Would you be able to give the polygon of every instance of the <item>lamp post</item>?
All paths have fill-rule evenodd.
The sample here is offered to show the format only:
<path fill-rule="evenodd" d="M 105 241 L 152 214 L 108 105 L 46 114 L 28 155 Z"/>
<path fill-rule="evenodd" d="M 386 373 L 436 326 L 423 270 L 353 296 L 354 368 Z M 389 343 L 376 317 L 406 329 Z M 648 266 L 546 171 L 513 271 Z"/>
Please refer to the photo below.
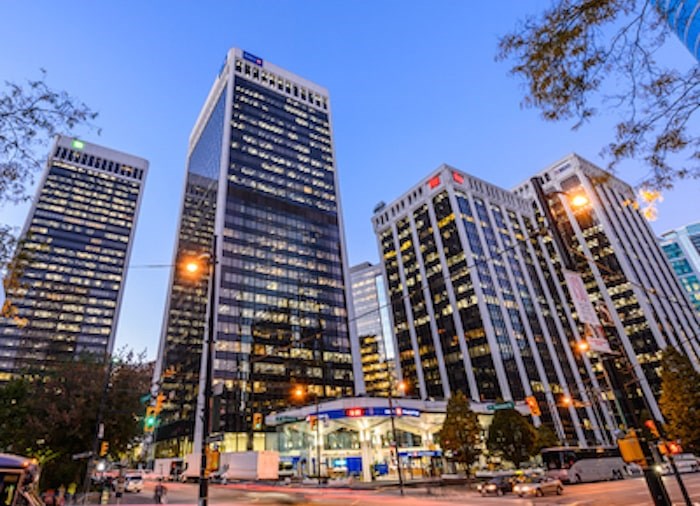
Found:
<path fill-rule="evenodd" d="M 399 483 L 400 494 L 404 496 L 404 486 L 399 447 L 399 441 L 398 441 L 395 423 L 395 417 L 393 403 L 393 382 L 390 380 L 390 386 L 388 390 L 388 402 L 392 435 L 397 462 L 397 468 Z M 398 384 L 399 391 L 403 393 L 407 387 L 403 381 Z"/>
<path fill-rule="evenodd" d="M 537 176 L 530 179 L 537 200 L 544 215 L 546 223 L 549 226 L 551 237 L 560 256 L 563 269 L 576 272 L 575 266 L 568 249 L 564 242 L 563 238 L 547 201 L 547 195 L 558 194 L 570 197 L 568 193 L 560 191 L 551 192 L 546 194 L 543 189 L 542 179 Z M 655 506 L 671 506 L 671 501 L 662 479 L 648 464 L 643 471 L 647 486 L 654 502 Z M 653 461 L 655 457 L 650 442 L 643 441 L 641 445 L 647 462 Z M 588 203 L 588 199 L 584 196 L 574 196 L 570 204 L 580 207 Z M 629 399 L 621 392 L 623 405 L 632 417 L 636 416 L 629 403 Z M 620 386 L 621 383 L 617 376 L 617 367 L 610 367 L 610 379 Z M 627 359 L 624 353 L 620 353 L 621 358 Z M 647 399 L 642 395 L 645 404 Z M 605 360 L 602 365 L 605 366 Z"/>
<path fill-rule="evenodd" d="M 189 274 L 194 275 L 200 271 L 204 259 L 209 269 L 208 304 L 209 309 L 208 314 L 206 342 L 203 359 L 205 371 L 205 375 L 203 391 L 203 400 L 201 445 L 198 506 L 208 506 L 208 487 L 209 477 L 206 471 L 207 463 L 207 452 L 210 424 L 210 417 L 212 393 L 211 389 L 214 348 L 214 337 L 216 306 L 215 292 L 216 286 L 216 269 L 217 259 L 216 255 L 217 247 L 217 236 L 213 235 L 211 251 L 201 255 L 195 260 L 186 263 L 185 269 Z"/>
<path fill-rule="evenodd" d="M 315 418 L 316 446 L 316 465 L 314 470 L 317 474 L 318 484 L 322 485 L 321 470 L 320 433 L 320 419 L 318 395 L 314 393 L 312 394 L 307 389 L 306 393 L 302 387 L 297 387 L 295 390 L 295 396 L 299 399 L 303 399 L 304 395 L 313 395 L 315 406 Z"/>

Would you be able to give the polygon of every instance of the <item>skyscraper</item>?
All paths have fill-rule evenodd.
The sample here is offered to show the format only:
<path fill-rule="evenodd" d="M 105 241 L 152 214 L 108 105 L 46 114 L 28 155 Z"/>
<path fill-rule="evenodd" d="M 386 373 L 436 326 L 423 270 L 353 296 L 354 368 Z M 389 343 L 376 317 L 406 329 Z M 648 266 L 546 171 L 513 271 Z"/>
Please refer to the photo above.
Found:
<path fill-rule="evenodd" d="M 353 357 L 361 362 L 362 375 L 355 378 L 356 391 L 375 396 L 387 396 L 390 389 L 396 390 L 396 373 L 394 363 L 394 345 L 384 283 L 381 266 L 366 262 L 350 268 L 350 274 L 356 331 L 352 334 L 358 341 L 357 347 L 360 351 L 360 357 Z"/>
<path fill-rule="evenodd" d="M 15 306 L 17 318 L 0 320 L 0 379 L 5 380 L 22 373 L 40 373 L 56 361 L 73 359 L 83 354 L 97 355 L 102 359 L 113 350 L 120 305 L 148 164 L 144 159 L 66 136 L 58 136 L 55 140 L 24 228 L 17 253 L 17 283 L 7 291 L 7 300 Z"/>
<path fill-rule="evenodd" d="M 215 340 L 213 375 L 217 391 L 213 432 L 223 432 L 226 451 L 251 449 L 260 416 L 289 405 L 293 383 L 303 384 L 310 394 L 323 398 L 353 394 L 353 370 L 347 308 L 347 264 L 332 136 L 330 100 L 325 89 L 245 51 L 231 49 L 228 54 L 191 133 L 187 162 L 186 181 L 174 263 L 210 252 L 214 233 L 218 239 L 215 294 Z M 155 378 L 166 399 L 156 433 L 157 453 L 186 453 L 193 441 L 200 383 L 200 371 L 208 297 L 206 277 L 193 280 L 176 268 L 172 275 Z"/>
<path fill-rule="evenodd" d="M 644 409 L 643 393 L 653 415 L 660 419 L 656 399 L 659 393 L 659 350 L 671 343 L 698 361 L 697 319 L 684 307 L 670 302 L 682 294 L 641 212 L 623 203 L 635 197 L 632 188 L 574 154 L 540 173 L 547 201 L 541 204 L 529 182 L 510 192 L 445 165 L 392 203 L 377 208 L 372 218 L 389 291 L 400 372 L 423 398 L 445 398 L 460 389 L 475 402 L 492 403 L 498 399 L 534 406 L 533 421 L 551 424 L 561 440 L 576 444 L 613 443 L 616 428 Z M 562 258 L 553 241 L 552 223 L 543 222 L 542 205 L 551 206 L 556 225 L 583 281 L 585 298 L 598 307 L 610 345 L 624 354 L 604 358 L 578 351 L 575 344 L 590 339 L 575 309 Z M 568 198 L 583 193 L 587 204 L 577 208 Z M 614 366 L 612 379 L 604 374 L 603 360 Z M 631 399 L 618 409 L 616 399 Z M 629 380 L 636 383 L 635 388 L 623 388 Z"/>
<path fill-rule="evenodd" d="M 700 60 L 700 3 L 696 0 L 654 0 L 654 2 L 664 18 L 695 58 Z"/>
<path fill-rule="evenodd" d="M 696 311 L 700 316 L 700 223 L 696 223 L 661 234 L 661 246 L 672 267 L 675 274 L 680 281 Z"/>

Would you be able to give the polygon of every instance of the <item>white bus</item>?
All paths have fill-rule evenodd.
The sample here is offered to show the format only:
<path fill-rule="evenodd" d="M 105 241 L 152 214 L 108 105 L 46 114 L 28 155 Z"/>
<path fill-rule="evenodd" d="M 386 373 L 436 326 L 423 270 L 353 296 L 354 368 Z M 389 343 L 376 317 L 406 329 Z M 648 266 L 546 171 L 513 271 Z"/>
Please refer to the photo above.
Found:
<path fill-rule="evenodd" d="M 564 483 L 577 483 L 597 481 L 623 479 L 627 476 L 634 474 L 634 470 L 628 467 L 622 459 L 618 447 L 593 447 L 589 448 L 569 447 L 554 447 L 541 450 L 543 466 L 547 475 L 560 480 Z"/>

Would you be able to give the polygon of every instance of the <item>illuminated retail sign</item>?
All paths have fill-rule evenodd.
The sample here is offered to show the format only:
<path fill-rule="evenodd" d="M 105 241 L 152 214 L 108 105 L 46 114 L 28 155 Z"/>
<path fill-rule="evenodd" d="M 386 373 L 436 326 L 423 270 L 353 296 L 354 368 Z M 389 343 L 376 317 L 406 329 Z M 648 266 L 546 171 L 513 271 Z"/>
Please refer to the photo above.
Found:
<path fill-rule="evenodd" d="M 364 409 L 362 408 L 351 408 L 345 410 L 345 415 L 348 417 L 360 417 L 364 415 Z"/>
<path fill-rule="evenodd" d="M 245 51 L 243 53 L 243 58 L 247 61 L 251 62 L 259 66 L 263 66 L 263 59 Z"/>
<path fill-rule="evenodd" d="M 436 187 L 440 184 L 440 177 L 438 176 L 436 176 L 432 178 L 428 182 L 430 189 L 434 189 Z"/>
<path fill-rule="evenodd" d="M 452 173 L 454 181 L 461 184 L 462 183 L 464 182 L 464 177 L 460 174 L 456 172 L 454 172 Z"/>
<path fill-rule="evenodd" d="M 72 147 L 75 149 L 80 150 L 84 149 L 84 142 L 81 141 L 77 139 L 74 139 L 72 142 Z"/>

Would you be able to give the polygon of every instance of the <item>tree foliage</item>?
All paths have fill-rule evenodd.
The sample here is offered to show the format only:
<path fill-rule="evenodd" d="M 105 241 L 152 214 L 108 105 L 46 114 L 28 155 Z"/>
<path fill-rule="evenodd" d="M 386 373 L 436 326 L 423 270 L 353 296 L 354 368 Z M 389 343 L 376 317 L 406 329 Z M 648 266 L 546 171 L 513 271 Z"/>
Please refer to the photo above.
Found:
<path fill-rule="evenodd" d="M 0 206 L 25 200 L 28 196 L 27 190 L 34 180 L 34 175 L 41 167 L 46 154 L 46 147 L 50 139 L 58 133 L 68 134 L 81 125 L 93 128 L 92 121 L 98 116 L 88 106 L 72 97 L 64 91 L 58 91 L 51 88 L 46 84 L 46 73 L 42 69 L 40 78 L 21 84 L 6 81 L 4 89 L 0 90 Z M 6 224 L 0 223 L 0 270 L 10 257 L 14 246 L 14 231 Z"/>
<path fill-rule="evenodd" d="M 469 475 L 469 468 L 478 458 L 481 452 L 479 448 L 481 429 L 476 413 L 471 410 L 469 402 L 463 392 L 457 391 L 448 400 L 445 419 L 442 427 L 438 434 L 443 451 L 451 451 L 457 462 L 462 463 Z"/>
<path fill-rule="evenodd" d="M 542 424 L 536 428 L 536 437 L 531 454 L 533 456 L 538 455 L 542 449 L 560 445 L 561 443 L 554 431 L 546 424 Z"/>
<path fill-rule="evenodd" d="M 71 455 L 93 450 L 97 426 L 98 413 L 107 381 L 107 390 L 103 407 L 104 439 L 109 442 L 110 456 L 121 456 L 142 432 L 141 421 L 144 410 L 139 398 L 149 390 L 151 368 L 131 352 L 121 352 L 111 361 L 111 367 L 88 357 L 72 362 L 61 363 L 43 377 L 32 380 L 18 379 L 8 382 L 0 388 L 0 445 L 0 451 L 39 457 L 44 467 L 42 477 L 51 487 L 79 480 L 83 462 L 71 460 Z"/>
<path fill-rule="evenodd" d="M 659 403 L 662 413 L 666 420 L 665 429 L 668 437 L 672 439 L 680 439 L 684 449 L 695 454 L 700 453 L 700 424 L 697 420 L 700 416 L 700 374 L 694 368 L 688 356 L 682 354 L 672 346 L 668 346 L 663 352 L 661 377 L 662 383 L 662 392 Z"/>
<path fill-rule="evenodd" d="M 558 0 L 538 16 L 528 17 L 512 32 L 501 38 L 498 58 L 512 60 L 511 73 L 523 79 L 528 89 L 522 105 L 538 108 L 546 120 L 575 120 L 574 129 L 600 112 L 600 104 L 620 115 L 612 141 L 602 149 L 612 170 L 622 160 L 628 158 L 643 159 L 649 171 L 644 177 L 644 185 L 659 189 L 671 187 L 677 179 L 700 176 L 700 137 L 688 125 L 700 104 L 700 67 L 694 66 L 686 72 L 665 68 L 657 62 L 656 57 L 670 30 L 650 0 Z M 685 166 L 671 166 L 678 158 L 686 158 Z"/>
<path fill-rule="evenodd" d="M 497 454 L 507 461 L 511 462 L 518 468 L 522 462 L 527 461 L 533 453 L 537 436 L 536 429 L 524 416 L 514 409 L 505 409 L 496 411 L 488 431 L 487 446 L 488 450 Z"/>

